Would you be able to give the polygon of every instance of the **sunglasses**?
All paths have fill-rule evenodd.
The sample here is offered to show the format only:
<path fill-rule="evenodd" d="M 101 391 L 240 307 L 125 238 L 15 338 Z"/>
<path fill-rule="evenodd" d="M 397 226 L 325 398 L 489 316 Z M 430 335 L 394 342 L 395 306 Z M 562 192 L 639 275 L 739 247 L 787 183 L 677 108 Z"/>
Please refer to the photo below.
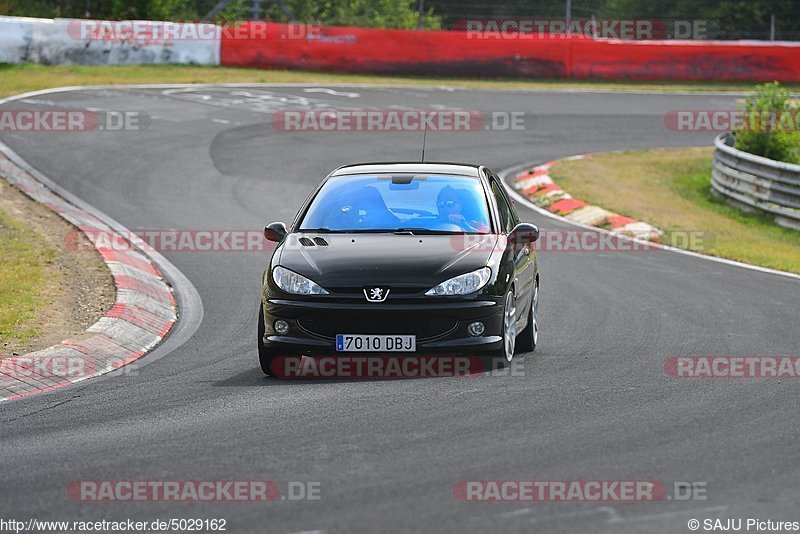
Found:
<path fill-rule="evenodd" d="M 444 207 L 448 208 L 452 208 L 459 204 L 459 202 L 454 200 L 449 200 L 447 201 L 441 201 L 437 202 L 437 206 L 440 208 Z"/>

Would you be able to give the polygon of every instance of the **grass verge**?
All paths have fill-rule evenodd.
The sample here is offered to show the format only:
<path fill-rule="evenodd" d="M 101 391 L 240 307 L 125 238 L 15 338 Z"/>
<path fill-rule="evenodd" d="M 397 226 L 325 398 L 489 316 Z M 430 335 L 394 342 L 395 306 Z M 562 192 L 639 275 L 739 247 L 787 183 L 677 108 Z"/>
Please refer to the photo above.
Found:
<path fill-rule="evenodd" d="M 602 207 L 649 223 L 673 235 L 678 232 L 699 232 L 699 238 L 692 241 L 677 239 L 672 244 L 702 253 L 800 274 L 800 232 L 777 226 L 769 216 L 742 212 L 711 193 L 710 179 L 713 150 L 709 148 L 690 148 L 686 149 L 660 149 L 603 154 L 588 159 L 560 162 L 551 169 L 550 175 L 557 184 L 574 197 Z"/>
<path fill-rule="evenodd" d="M 37 313 L 48 302 L 43 296 L 48 284 L 48 275 L 52 270 L 50 266 L 56 258 L 56 251 L 47 244 L 43 236 L 28 228 L 21 222 L 11 217 L 7 212 L 0 210 L 0 341 L 4 346 L 10 344 L 15 345 L 27 343 L 30 339 L 39 334 L 38 328 L 29 325 Z"/>
<path fill-rule="evenodd" d="M 426 77 L 320 73 L 314 72 L 177 65 L 113 66 L 47 66 L 27 64 L 21 65 L 0 64 L 0 98 L 25 92 L 63 86 L 163 83 L 317 83 L 427 85 L 434 86 L 445 85 L 475 88 L 512 89 L 549 89 L 558 90 L 581 89 L 614 90 L 703 91 L 747 92 L 752 90 L 752 83 L 710 82 L 639 82 L 592 80 L 562 80 L 470 79 L 447 77 Z M 791 91 L 800 90 L 800 84 L 787 84 L 786 88 Z"/>

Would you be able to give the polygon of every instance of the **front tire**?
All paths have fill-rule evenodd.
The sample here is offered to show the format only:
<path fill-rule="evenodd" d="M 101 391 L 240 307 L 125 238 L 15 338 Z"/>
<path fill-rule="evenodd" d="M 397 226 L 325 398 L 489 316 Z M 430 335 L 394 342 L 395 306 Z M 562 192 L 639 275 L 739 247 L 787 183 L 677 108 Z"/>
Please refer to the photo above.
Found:
<path fill-rule="evenodd" d="M 260 366 L 265 375 L 269 376 L 273 376 L 273 373 L 271 369 L 271 364 L 277 356 L 277 353 L 273 350 L 265 346 L 263 342 L 265 331 L 263 304 L 259 303 L 258 334 L 258 350 Z"/>
<path fill-rule="evenodd" d="M 537 277 L 534 285 L 531 308 L 529 312 L 528 322 L 525 328 L 520 332 L 517 344 L 517 348 L 518 352 L 530 352 L 534 351 L 538 343 L 539 327 L 538 313 L 539 301 L 539 282 Z"/>
<path fill-rule="evenodd" d="M 506 295 L 504 299 L 502 329 L 502 349 L 488 355 L 484 359 L 484 371 L 492 371 L 496 369 L 501 369 L 510 364 L 513 359 L 516 343 L 517 334 L 516 319 L 516 298 L 512 289 Z"/>

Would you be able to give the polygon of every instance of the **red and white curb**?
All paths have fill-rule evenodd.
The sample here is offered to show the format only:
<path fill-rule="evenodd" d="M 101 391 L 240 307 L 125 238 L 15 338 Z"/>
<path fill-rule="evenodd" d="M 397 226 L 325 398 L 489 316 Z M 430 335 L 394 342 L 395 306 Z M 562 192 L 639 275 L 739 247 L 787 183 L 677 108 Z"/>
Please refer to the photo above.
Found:
<path fill-rule="evenodd" d="M 557 160 L 540 165 L 533 162 L 517 165 L 503 169 L 498 174 L 511 197 L 530 209 L 544 216 L 581 228 L 607 234 L 613 234 L 614 232 L 600 226 L 595 226 L 557 214 L 541 207 L 530 199 L 530 193 L 523 192 L 533 186 L 533 176 L 538 169 L 539 176 L 548 174 L 549 169 L 558 162 L 575 159 L 583 159 L 591 157 L 591 153 Z M 750 270 L 756 272 L 800 280 L 800 275 L 745 263 L 734 260 L 702 254 L 697 252 L 620 233 L 616 233 L 619 238 L 633 241 L 674 253 L 702 260 Z"/>
<path fill-rule="evenodd" d="M 607 230 L 611 233 L 632 237 L 636 239 L 658 243 L 663 235 L 662 231 L 647 223 L 614 213 L 597 206 L 590 205 L 583 201 L 575 199 L 556 184 L 549 175 L 550 168 L 562 161 L 585 159 L 590 158 L 592 154 L 585 154 L 548 162 L 525 170 L 513 177 L 513 187 L 537 206 L 549 212 L 574 222 Z"/>
<path fill-rule="evenodd" d="M 0 175 L 33 199 L 45 205 L 81 230 L 94 245 L 111 271 L 116 289 L 116 301 L 106 314 L 85 332 L 90 336 L 79 340 L 68 339 L 54 346 L 39 351 L 0 360 L 0 401 L 13 399 L 69 385 L 114 371 L 131 362 L 140 358 L 155 347 L 171 329 L 177 320 L 177 308 L 172 289 L 147 255 L 148 246 L 143 242 L 135 242 L 124 251 L 109 248 L 107 240 L 93 239 L 98 236 L 114 235 L 112 242 L 130 242 L 98 218 L 68 201 L 48 188 L 30 173 L 0 153 Z"/>

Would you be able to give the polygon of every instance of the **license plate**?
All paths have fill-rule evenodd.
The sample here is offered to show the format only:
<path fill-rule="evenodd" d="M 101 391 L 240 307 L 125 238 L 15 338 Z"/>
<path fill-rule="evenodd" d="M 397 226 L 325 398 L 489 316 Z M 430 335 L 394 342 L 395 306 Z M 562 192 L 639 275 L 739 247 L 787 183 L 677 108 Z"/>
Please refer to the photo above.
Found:
<path fill-rule="evenodd" d="M 355 334 L 338 334 L 336 337 L 336 350 L 344 352 L 414 352 L 416 349 L 416 335 L 377 335 Z"/>

